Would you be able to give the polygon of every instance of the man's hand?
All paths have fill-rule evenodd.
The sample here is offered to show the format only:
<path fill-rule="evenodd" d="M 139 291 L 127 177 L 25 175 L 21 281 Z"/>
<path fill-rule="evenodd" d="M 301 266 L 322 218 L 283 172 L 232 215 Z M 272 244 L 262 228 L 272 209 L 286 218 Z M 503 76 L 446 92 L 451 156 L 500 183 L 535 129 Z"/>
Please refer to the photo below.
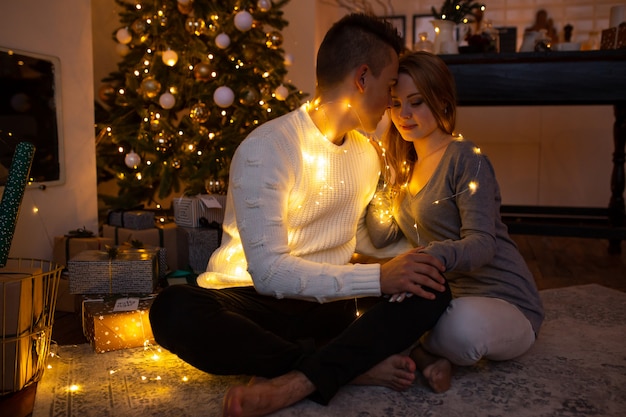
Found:
<path fill-rule="evenodd" d="M 442 274 L 445 270 L 444 266 L 439 260 L 432 256 L 419 251 L 423 248 L 415 248 L 411 250 L 393 258 L 381 266 L 381 290 L 383 294 L 391 295 L 408 293 L 428 299 L 434 299 L 436 295 L 427 291 L 422 287 L 427 287 L 440 292 L 445 291 L 445 279 Z M 398 296 L 394 296 L 397 298 L 393 301 L 398 301 Z"/>

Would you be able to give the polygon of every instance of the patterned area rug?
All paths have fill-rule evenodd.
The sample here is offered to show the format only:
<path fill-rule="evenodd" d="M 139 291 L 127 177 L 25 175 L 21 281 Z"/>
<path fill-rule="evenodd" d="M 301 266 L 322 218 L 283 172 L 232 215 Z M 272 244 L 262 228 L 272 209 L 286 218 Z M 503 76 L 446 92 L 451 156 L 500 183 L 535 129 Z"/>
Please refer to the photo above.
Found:
<path fill-rule="evenodd" d="M 555 417 L 602 416 L 623 417 L 626 409 L 626 294 L 597 285 L 582 286 L 541 291 L 546 310 L 546 320 L 539 339 L 531 351 L 516 360 L 500 363 L 486 362 L 456 371 L 451 389 L 443 394 L 434 394 L 419 383 L 402 393 L 383 388 L 348 386 L 341 390 L 328 407 L 306 400 L 273 415 L 277 417 L 312 417 L 317 416 L 364 417 L 368 416 L 409 417 L 413 416 L 446 417 Z M 229 385 L 246 380 L 240 377 L 217 377 L 200 372 L 168 353 L 152 349 L 130 349 L 100 354 L 93 353 L 89 345 L 59 347 L 58 356 L 50 359 L 51 368 L 47 369 L 38 387 L 33 417 L 158 416 L 168 417 L 219 416 L 222 396 Z"/>

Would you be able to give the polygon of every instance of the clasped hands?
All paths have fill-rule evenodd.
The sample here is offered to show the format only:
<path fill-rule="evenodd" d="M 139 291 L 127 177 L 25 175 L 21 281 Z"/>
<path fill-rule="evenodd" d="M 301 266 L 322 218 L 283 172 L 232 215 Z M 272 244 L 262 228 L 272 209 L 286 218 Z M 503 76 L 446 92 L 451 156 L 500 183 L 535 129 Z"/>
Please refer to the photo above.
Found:
<path fill-rule="evenodd" d="M 427 299 L 435 299 L 435 294 L 424 289 L 424 287 L 440 292 L 445 291 L 445 279 L 442 274 L 445 270 L 444 265 L 436 258 L 426 253 L 422 252 L 423 247 L 419 247 L 410 250 L 389 260 L 381 265 L 381 292 L 389 297 L 389 302 L 401 302 L 406 298 L 415 295 Z"/>

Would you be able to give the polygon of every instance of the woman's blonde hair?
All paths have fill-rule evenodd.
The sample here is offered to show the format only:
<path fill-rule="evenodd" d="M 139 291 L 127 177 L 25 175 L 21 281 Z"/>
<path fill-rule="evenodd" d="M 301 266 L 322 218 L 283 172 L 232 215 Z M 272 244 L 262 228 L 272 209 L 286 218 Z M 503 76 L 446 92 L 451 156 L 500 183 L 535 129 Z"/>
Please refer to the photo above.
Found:
<path fill-rule="evenodd" d="M 409 53 L 400 57 L 399 66 L 399 74 L 405 74 L 411 77 L 424 102 L 430 109 L 440 129 L 449 134 L 453 134 L 456 121 L 456 90 L 454 78 L 444 61 L 436 55 L 427 52 L 419 51 Z M 411 142 L 404 141 L 395 126 L 391 123 L 383 141 L 386 152 L 386 161 L 392 174 L 388 182 L 396 190 L 407 182 L 410 178 L 412 168 L 417 159 L 417 155 Z"/>

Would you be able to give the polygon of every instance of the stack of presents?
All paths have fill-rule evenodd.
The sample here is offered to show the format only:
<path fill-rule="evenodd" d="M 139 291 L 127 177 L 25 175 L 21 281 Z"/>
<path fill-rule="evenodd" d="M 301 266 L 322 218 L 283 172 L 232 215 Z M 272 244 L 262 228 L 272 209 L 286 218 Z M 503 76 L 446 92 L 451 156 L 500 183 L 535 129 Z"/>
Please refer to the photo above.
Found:
<path fill-rule="evenodd" d="M 175 198 L 173 202 L 174 219 L 158 215 L 154 211 L 146 210 L 111 211 L 99 237 L 80 228 L 62 236 L 55 237 L 53 261 L 66 266 L 60 282 L 56 307 L 58 311 L 82 312 L 83 332 L 97 353 L 121 349 L 144 346 L 154 343 L 148 315 L 153 300 L 161 288 L 183 282 L 194 282 L 196 275 L 205 271 L 210 254 L 220 245 L 226 195 L 203 195 Z"/>

